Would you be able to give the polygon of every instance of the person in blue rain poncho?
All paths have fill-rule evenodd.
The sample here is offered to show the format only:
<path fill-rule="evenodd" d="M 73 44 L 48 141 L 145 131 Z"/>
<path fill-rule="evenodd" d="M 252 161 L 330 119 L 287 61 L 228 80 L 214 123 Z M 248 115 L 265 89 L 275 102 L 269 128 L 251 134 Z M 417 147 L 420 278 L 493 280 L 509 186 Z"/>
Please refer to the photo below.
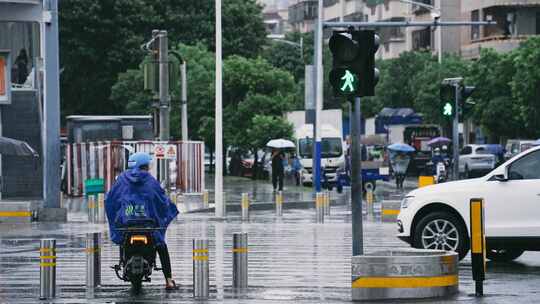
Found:
<path fill-rule="evenodd" d="M 111 240 L 119 246 L 123 240 L 123 233 L 116 229 L 126 226 L 128 221 L 132 221 L 134 216 L 137 219 L 149 219 L 154 221 L 156 226 L 163 229 L 154 232 L 153 236 L 156 246 L 156 250 L 159 256 L 166 281 L 166 289 L 175 289 L 176 285 L 172 277 L 172 273 L 169 253 L 165 240 L 165 235 L 166 229 L 172 220 L 178 215 L 178 211 L 176 207 L 169 199 L 157 180 L 148 172 L 151 164 L 152 158 L 148 153 L 139 152 L 131 155 L 128 161 L 128 169 L 119 176 L 107 195 L 105 202 L 105 207 L 110 229 Z"/>

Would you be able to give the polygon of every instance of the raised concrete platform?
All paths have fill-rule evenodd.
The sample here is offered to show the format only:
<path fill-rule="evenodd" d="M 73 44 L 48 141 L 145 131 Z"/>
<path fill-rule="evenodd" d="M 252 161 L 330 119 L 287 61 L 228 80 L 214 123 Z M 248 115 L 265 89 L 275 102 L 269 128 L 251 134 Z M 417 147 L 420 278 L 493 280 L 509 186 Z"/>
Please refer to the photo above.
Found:
<path fill-rule="evenodd" d="M 404 249 L 395 249 L 379 251 L 370 254 L 352 257 L 352 301 L 379 300 L 412 299 L 446 297 L 456 294 L 459 288 L 458 269 L 458 258 L 457 253 L 438 250 L 420 250 L 408 248 Z"/>

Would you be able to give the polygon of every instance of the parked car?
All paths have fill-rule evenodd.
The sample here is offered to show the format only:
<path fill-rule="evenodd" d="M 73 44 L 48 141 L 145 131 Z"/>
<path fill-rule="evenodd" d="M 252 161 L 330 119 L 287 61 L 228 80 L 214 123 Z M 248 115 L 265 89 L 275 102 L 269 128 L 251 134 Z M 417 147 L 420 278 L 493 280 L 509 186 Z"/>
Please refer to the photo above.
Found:
<path fill-rule="evenodd" d="M 481 198 L 485 200 L 485 229 L 487 245 L 487 258 L 496 261 L 509 261 L 515 259 L 527 250 L 540 251 L 540 147 L 534 147 L 512 158 L 485 176 L 480 178 L 438 184 L 417 189 L 407 194 L 401 203 L 401 210 L 397 220 L 399 238 L 418 248 L 452 250 L 458 252 L 461 259 L 469 252 L 470 202 L 471 198 Z"/>
<path fill-rule="evenodd" d="M 534 146 L 534 140 L 512 139 L 511 139 L 507 141 L 506 145 L 506 149 L 505 158 L 508 159 Z"/>
<path fill-rule="evenodd" d="M 467 145 L 460 151 L 459 162 L 459 173 L 466 178 L 470 177 L 474 174 L 481 175 L 491 171 L 495 168 L 496 163 L 496 159 L 495 155 L 491 154 L 488 149 L 487 145 Z"/>

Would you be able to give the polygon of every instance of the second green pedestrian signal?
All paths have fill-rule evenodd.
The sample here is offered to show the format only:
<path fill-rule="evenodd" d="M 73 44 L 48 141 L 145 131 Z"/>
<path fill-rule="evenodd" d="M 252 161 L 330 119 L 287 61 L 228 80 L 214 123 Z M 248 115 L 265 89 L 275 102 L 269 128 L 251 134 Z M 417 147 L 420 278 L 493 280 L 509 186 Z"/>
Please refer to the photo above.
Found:
<path fill-rule="evenodd" d="M 443 108 L 443 115 L 446 116 L 452 117 L 454 112 L 454 108 L 450 102 L 446 102 Z"/>
<path fill-rule="evenodd" d="M 455 88 L 452 86 L 446 85 L 442 85 L 440 88 L 440 107 L 442 116 L 446 118 L 452 119 L 455 115 Z"/>
<path fill-rule="evenodd" d="M 330 82 L 336 95 L 351 97 L 355 97 L 374 96 L 374 88 L 378 81 L 378 71 L 375 67 L 375 54 L 378 48 L 379 43 L 379 39 L 374 31 L 362 30 L 363 31 L 352 30 L 348 31 L 335 31 L 329 41 L 329 46 L 333 56 L 333 68 L 330 73 Z"/>

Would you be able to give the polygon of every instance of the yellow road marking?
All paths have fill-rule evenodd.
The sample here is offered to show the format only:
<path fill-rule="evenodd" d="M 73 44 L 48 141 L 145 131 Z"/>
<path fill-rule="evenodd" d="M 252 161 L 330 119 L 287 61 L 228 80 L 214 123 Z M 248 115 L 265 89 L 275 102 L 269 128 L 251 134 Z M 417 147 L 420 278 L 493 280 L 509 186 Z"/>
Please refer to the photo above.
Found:
<path fill-rule="evenodd" d="M 372 277 L 360 278 L 352 282 L 352 288 L 415 288 L 438 287 L 452 286 L 458 284 L 458 275 L 448 275 L 446 276 L 422 277 Z"/>
<path fill-rule="evenodd" d="M 0 211 L 0 217 L 30 217 L 32 216 L 32 212 L 26 211 Z"/>

